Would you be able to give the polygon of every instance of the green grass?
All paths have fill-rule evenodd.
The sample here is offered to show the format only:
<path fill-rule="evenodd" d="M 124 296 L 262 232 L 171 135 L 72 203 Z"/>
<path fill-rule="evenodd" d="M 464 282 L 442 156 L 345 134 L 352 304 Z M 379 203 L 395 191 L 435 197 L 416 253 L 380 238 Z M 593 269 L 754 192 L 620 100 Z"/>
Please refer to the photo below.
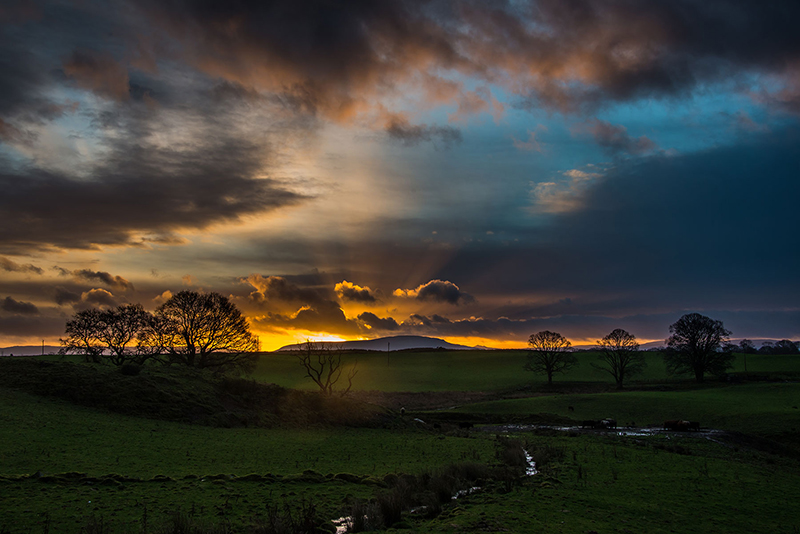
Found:
<path fill-rule="evenodd" d="M 348 472 L 377 476 L 395 471 L 399 465 L 407 472 L 415 472 L 468 457 L 489 458 L 492 447 L 481 441 L 455 437 L 438 437 L 411 431 L 385 432 L 379 429 L 354 428 L 308 429 L 228 429 L 142 419 L 97 411 L 0 388 L 0 440 L 4 445 L 0 451 L 0 475 L 32 474 L 41 471 L 46 473 L 81 472 L 94 476 L 116 473 L 142 478 L 150 478 L 159 474 L 174 477 L 189 475 L 269 473 L 285 475 L 313 469 L 326 473 Z"/>
<path fill-rule="evenodd" d="M 339 517 L 354 498 L 367 499 L 379 491 L 380 478 L 392 473 L 418 473 L 463 460 L 495 463 L 495 437 L 472 430 L 471 436 L 414 430 L 407 426 L 376 428 L 322 427 L 220 428 L 136 417 L 0 387 L 0 533 L 78 533 L 91 515 L 103 519 L 113 532 L 141 533 L 145 508 L 152 528 L 179 508 L 206 522 L 227 522 L 238 533 L 272 507 L 313 501 L 323 517 Z M 595 435 L 527 435 L 529 448 L 546 447 L 562 452 L 541 474 L 510 488 L 491 483 L 483 492 L 458 500 L 433 521 L 405 514 L 412 532 L 679 532 L 799 532 L 800 526 L 800 466 L 795 456 L 761 452 L 747 440 L 719 443 L 696 436 L 659 435 L 643 438 Z M 666 377 L 659 355 L 648 353 L 648 372 L 629 390 L 614 393 L 611 379 L 590 367 L 593 354 L 579 353 L 580 366 L 547 388 L 542 377 L 522 371 L 523 351 L 433 353 L 393 353 L 387 366 L 386 354 L 347 355 L 348 362 L 359 358 L 356 388 L 395 391 L 526 391 L 539 396 L 471 404 L 447 413 L 525 414 L 546 413 L 577 420 L 613 417 L 621 423 L 654 424 L 676 418 L 700 421 L 702 425 L 769 437 L 800 451 L 800 384 L 787 382 L 708 383 L 699 387 L 691 381 Z M 137 377 L 119 377 L 113 368 L 89 367 L 100 378 L 92 384 L 113 383 L 129 393 L 164 395 L 162 401 L 190 401 L 213 411 L 230 401 L 211 380 L 154 368 Z M 263 356 L 257 370 L 256 380 L 312 389 L 292 355 Z M 797 377 L 800 358 L 748 355 L 748 374 Z M 331 477 L 340 472 L 368 478 L 360 484 Z M 5 374 L 4 380 L 20 387 L 25 377 Z M 244 478 L 251 474 L 272 475 L 256 481 Z M 744 371 L 741 354 L 733 371 Z M 73 479 L 61 475 L 72 471 L 84 474 Z M 59 385 L 57 373 L 46 384 Z M 68 379 L 80 385 L 82 374 Z"/>
<path fill-rule="evenodd" d="M 629 391 L 594 394 L 566 394 L 494 401 L 471 404 L 454 410 L 459 412 L 495 414 L 515 414 L 548 413 L 571 418 L 575 420 L 613 418 L 621 425 L 634 421 L 638 426 L 659 425 L 665 420 L 680 419 L 698 421 L 705 427 L 732 430 L 773 437 L 789 433 L 800 435 L 800 383 L 749 383 L 733 385 L 709 385 L 701 388 L 672 391 Z"/>
<path fill-rule="evenodd" d="M 303 481 L 302 472 L 310 468 L 324 475 L 347 473 L 378 478 L 390 473 L 417 473 L 457 461 L 491 461 L 495 448 L 491 440 L 432 435 L 425 433 L 362 428 L 300 429 L 228 429 L 150 420 L 103 412 L 0 387 L 0 487 L 0 527 L 26 526 L 10 532 L 23 532 L 50 517 L 50 532 L 76 532 L 81 521 L 92 514 L 114 521 L 117 526 L 137 524 L 147 503 L 153 520 L 163 521 L 172 510 L 195 508 L 199 517 L 210 519 L 230 518 L 241 527 L 271 504 L 295 503 L 305 494 L 330 514 L 339 513 L 347 494 L 365 497 L 372 495 L 373 486 L 332 481 L 322 484 Z M 39 472 L 47 476 L 78 472 L 92 478 L 67 484 L 59 476 L 49 483 L 21 477 Z M 283 479 L 259 482 L 207 478 L 220 474 L 242 477 L 251 474 L 276 475 Z M 117 484 L 109 481 L 109 474 L 142 480 Z M 159 476 L 169 477 L 169 481 L 147 481 Z"/>
<path fill-rule="evenodd" d="M 358 373 L 354 380 L 354 390 L 405 391 L 490 391 L 514 389 L 529 386 L 540 388 L 546 386 L 546 377 L 523 370 L 527 351 L 453 351 L 401 352 L 387 354 L 374 352 L 346 353 L 342 356 L 346 366 L 357 365 Z M 315 387 L 291 353 L 268 353 L 261 356 L 253 377 L 258 380 L 292 388 L 311 389 Z M 800 356 L 747 355 L 747 371 L 752 374 L 783 375 L 796 378 L 800 376 Z M 575 354 L 580 364 L 566 374 L 554 376 L 554 384 L 582 382 L 613 386 L 614 382 L 610 375 L 593 367 L 598 361 L 597 353 L 581 352 Z M 667 374 L 661 354 L 653 352 L 645 352 L 645 360 L 647 365 L 643 373 L 630 381 L 630 385 L 682 381 L 690 377 L 672 377 Z M 744 373 L 744 355 L 738 353 L 732 372 Z"/>
<path fill-rule="evenodd" d="M 419 532 L 477 532 L 488 531 L 582 533 L 592 532 L 653 533 L 757 532 L 770 533 L 794 533 L 800 526 L 800 481 L 797 464 L 721 446 L 717 444 L 691 438 L 609 439 L 587 436 L 549 438 L 530 436 L 532 443 L 546 442 L 564 449 L 564 458 L 524 485 L 504 494 L 478 494 L 468 497 L 419 529 Z"/>

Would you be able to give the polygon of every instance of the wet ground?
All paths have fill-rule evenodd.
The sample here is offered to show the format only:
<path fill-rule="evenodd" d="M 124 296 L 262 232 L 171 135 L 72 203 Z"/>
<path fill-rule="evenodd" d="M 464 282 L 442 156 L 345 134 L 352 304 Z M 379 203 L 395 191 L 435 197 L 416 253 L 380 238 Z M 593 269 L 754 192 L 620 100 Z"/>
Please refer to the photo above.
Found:
<path fill-rule="evenodd" d="M 639 436 L 652 436 L 656 435 L 696 437 L 710 439 L 724 436 L 727 432 L 716 429 L 702 429 L 695 431 L 685 431 L 665 430 L 659 427 L 647 427 L 621 426 L 614 429 L 600 429 L 584 427 L 578 425 L 570 426 L 523 424 L 503 424 L 499 425 L 486 425 L 476 426 L 474 430 L 495 433 L 509 433 L 524 432 L 551 431 L 596 435 Z"/>

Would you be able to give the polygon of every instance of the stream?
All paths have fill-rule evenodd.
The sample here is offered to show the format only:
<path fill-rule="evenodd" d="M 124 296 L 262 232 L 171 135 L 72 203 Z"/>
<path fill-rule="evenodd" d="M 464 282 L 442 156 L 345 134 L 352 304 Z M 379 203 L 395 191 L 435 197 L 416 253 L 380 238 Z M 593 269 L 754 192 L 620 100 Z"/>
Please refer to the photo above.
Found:
<path fill-rule="evenodd" d="M 346 516 L 331 520 L 336 528 L 336 534 L 346 534 L 352 525 L 353 521 L 352 516 Z M 539 474 L 534 460 L 527 450 L 523 449 L 526 461 L 526 465 L 525 476 L 533 476 Z M 481 487 L 476 486 L 467 489 L 458 491 L 452 496 L 452 500 L 481 491 Z M 424 511 L 425 507 L 419 507 L 410 510 L 409 513 L 418 513 Z"/>

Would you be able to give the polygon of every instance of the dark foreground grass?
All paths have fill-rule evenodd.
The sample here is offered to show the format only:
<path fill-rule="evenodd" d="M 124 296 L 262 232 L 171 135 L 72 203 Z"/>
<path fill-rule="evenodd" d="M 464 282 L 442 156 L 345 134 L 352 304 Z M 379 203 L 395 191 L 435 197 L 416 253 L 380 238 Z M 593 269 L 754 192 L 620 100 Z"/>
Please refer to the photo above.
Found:
<path fill-rule="evenodd" d="M 590 532 L 655 533 L 759 532 L 764 533 L 794 533 L 800 529 L 800 482 L 797 463 L 784 459 L 688 438 L 606 439 L 595 436 L 577 436 L 570 438 L 529 437 L 534 441 L 544 440 L 566 449 L 564 460 L 552 466 L 526 484 L 505 494 L 487 493 L 467 497 L 422 528 L 418 532 L 545 532 L 586 533 Z"/>
<path fill-rule="evenodd" d="M 93 513 L 118 526 L 139 524 L 146 505 L 152 520 L 165 520 L 175 510 L 192 510 L 203 520 L 224 519 L 241 529 L 271 506 L 297 505 L 304 495 L 326 513 L 338 513 L 348 496 L 367 498 L 386 475 L 399 472 L 416 473 L 458 461 L 490 461 L 494 456 L 494 444 L 489 440 L 435 435 L 407 429 L 394 431 L 348 427 L 301 429 L 218 428 L 144 419 L 100 411 L 13 390 L 0 389 L 0 531 L 5 526 L 12 532 L 40 532 L 39 527 L 47 524 L 50 532 L 77 532 L 78 524 Z"/>

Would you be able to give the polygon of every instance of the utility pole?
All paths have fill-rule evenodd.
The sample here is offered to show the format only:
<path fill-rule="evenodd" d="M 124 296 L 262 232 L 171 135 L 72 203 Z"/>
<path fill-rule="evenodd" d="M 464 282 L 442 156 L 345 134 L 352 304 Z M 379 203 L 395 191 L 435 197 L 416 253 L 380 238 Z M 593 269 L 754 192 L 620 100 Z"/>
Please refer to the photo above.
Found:
<path fill-rule="evenodd" d="M 46 341 L 42 340 L 42 356 L 44 356 L 45 346 L 45 342 Z"/>
<path fill-rule="evenodd" d="M 390 366 L 390 342 L 387 342 L 387 367 Z"/>

